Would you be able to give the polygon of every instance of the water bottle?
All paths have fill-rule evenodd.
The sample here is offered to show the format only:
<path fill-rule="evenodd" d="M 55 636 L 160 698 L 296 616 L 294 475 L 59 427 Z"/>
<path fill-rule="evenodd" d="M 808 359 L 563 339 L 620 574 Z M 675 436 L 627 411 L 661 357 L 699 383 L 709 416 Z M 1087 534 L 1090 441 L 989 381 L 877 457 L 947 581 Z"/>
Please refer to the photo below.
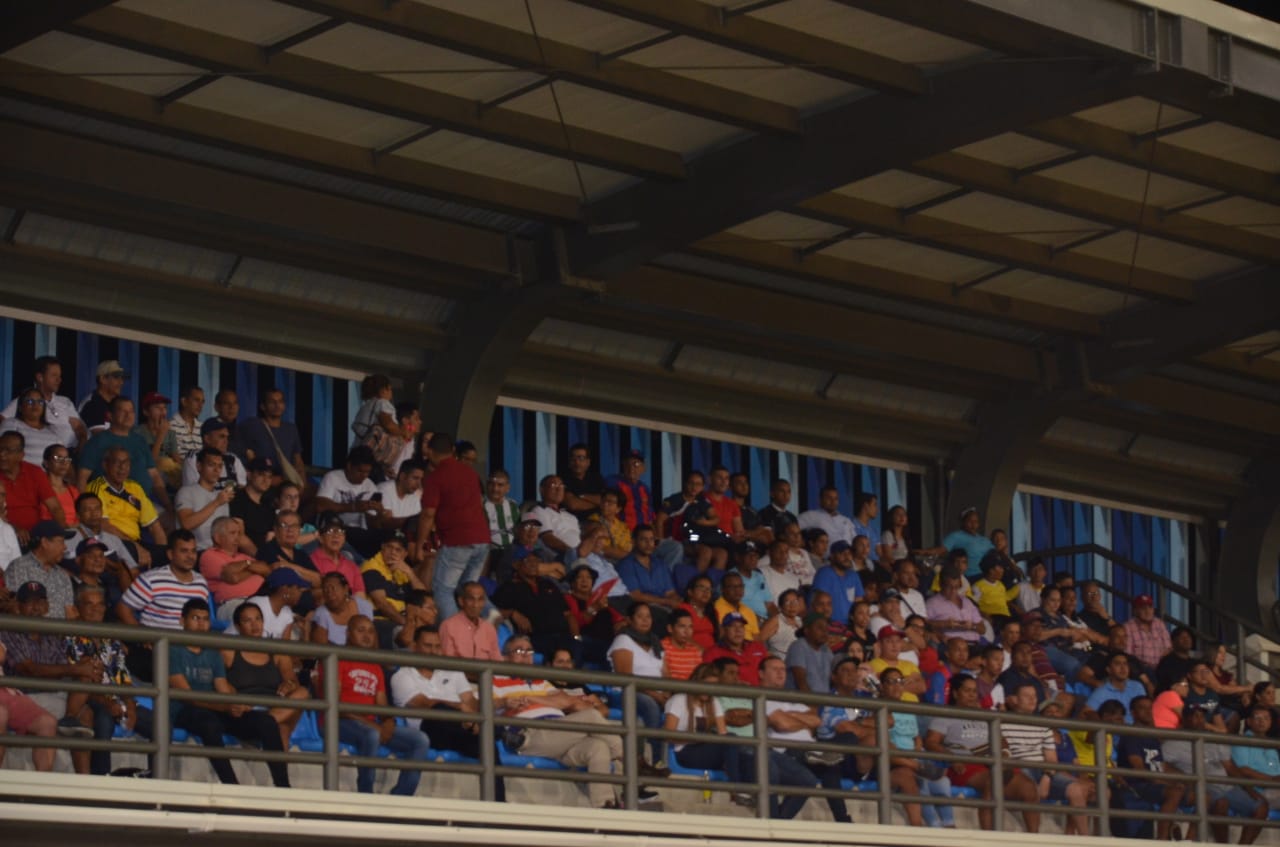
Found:
<path fill-rule="evenodd" d="M 704 770 L 704 780 L 707 784 L 709 786 L 703 789 L 702 796 L 702 804 L 710 804 L 712 800 L 712 792 L 709 787 L 710 779 L 710 774 L 709 770 Z"/>

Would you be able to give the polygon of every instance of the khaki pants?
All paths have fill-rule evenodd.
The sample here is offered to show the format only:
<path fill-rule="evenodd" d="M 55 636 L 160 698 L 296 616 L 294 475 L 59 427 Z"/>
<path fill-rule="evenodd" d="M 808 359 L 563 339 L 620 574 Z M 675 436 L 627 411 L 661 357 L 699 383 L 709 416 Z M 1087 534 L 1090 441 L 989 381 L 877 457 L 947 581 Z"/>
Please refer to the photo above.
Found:
<path fill-rule="evenodd" d="M 535 756 L 555 759 L 570 767 L 584 767 L 590 773 L 612 773 L 612 762 L 622 760 L 622 739 L 619 735 L 593 734 L 587 729 L 579 731 L 544 728 L 525 729 L 526 739 L 519 752 L 525 756 Z M 544 723 L 561 725 L 568 724 L 605 725 L 611 723 L 592 708 L 568 714 L 561 718 L 549 718 Z M 589 783 L 587 789 L 591 804 L 595 807 L 600 807 L 615 799 L 614 786 L 607 784 Z"/>

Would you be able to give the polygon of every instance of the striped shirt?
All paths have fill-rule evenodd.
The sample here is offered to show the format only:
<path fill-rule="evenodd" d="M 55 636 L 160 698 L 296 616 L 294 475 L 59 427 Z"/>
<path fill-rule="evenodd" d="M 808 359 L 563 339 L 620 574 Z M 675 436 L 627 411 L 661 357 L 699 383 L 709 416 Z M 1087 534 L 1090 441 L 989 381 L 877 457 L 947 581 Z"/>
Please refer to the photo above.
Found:
<path fill-rule="evenodd" d="M 533 702 L 515 714 L 519 717 L 529 719 L 564 717 L 564 712 L 558 708 L 538 704 L 538 699 L 558 692 L 557 688 L 546 680 L 532 680 L 510 677 L 495 676 L 493 683 L 493 696 L 501 705 L 507 698 L 526 698 Z"/>
<path fill-rule="evenodd" d="M 208 583 L 201 574 L 193 572 L 191 581 L 185 582 L 178 579 L 169 566 L 144 571 L 131 585 L 122 598 L 122 602 L 133 611 L 143 626 L 171 629 L 181 629 L 181 615 L 183 606 L 190 599 L 208 600 L 210 591 Z"/>
<path fill-rule="evenodd" d="M 666 663 L 666 677 L 678 680 L 685 680 L 689 679 L 694 669 L 702 662 L 703 648 L 696 643 L 691 643 L 689 647 L 683 648 L 676 646 L 669 637 L 661 641 Z"/>
<path fill-rule="evenodd" d="M 1009 757 L 1016 760 L 1031 761 L 1045 761 L 1044 749 L 1056 749 L 1052 730 L 1046 727 L 1028 725 L 1013 723 L 1004 723 L 1001 728 L 1002 736 L 1008 747 Z"/>

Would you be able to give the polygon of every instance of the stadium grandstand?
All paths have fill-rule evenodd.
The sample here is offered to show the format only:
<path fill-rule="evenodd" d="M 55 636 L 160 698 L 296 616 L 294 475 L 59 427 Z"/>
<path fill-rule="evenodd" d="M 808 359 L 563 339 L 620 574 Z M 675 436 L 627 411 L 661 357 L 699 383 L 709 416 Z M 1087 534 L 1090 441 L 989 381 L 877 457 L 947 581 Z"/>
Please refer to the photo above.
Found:
<path fill-rule="evenodd" d="M 0 5 L 0 804 L 5 844 L 220 844 L 916 844 L 1070 842 L 1078 837 L 1280 843 L 1280 84 L 1280 16 L 1268 3 L 1150 0 L 14 0 Z"/>

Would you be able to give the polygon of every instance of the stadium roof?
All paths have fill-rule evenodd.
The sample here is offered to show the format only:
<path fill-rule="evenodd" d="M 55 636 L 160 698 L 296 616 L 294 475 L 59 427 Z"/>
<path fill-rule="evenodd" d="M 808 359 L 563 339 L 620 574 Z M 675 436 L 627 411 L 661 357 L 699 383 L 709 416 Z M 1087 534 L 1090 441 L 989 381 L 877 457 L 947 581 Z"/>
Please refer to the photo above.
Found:
<path fill-rule="evenodd" d="M 951 460 L 1010 399 L 1053 405 L 1055 417 L 1030 457 L 1024 481 L 1197 513 L 1220 514 L 1280 431 L 1280 25 L 1206 0 L 1093 0 L 1031 4 L 1009 0 L 527 0 L 222 0 L 218 3 L 38 1 L 7 4 L 0 34 L 0 256 L 0 287 L 6 306 L 339 367 L 392 372 L 412 384 L 472 326 L 458 315 L 521 289 L 553 292 L 501 380 L 502 396 L 933 466 Z"/>

